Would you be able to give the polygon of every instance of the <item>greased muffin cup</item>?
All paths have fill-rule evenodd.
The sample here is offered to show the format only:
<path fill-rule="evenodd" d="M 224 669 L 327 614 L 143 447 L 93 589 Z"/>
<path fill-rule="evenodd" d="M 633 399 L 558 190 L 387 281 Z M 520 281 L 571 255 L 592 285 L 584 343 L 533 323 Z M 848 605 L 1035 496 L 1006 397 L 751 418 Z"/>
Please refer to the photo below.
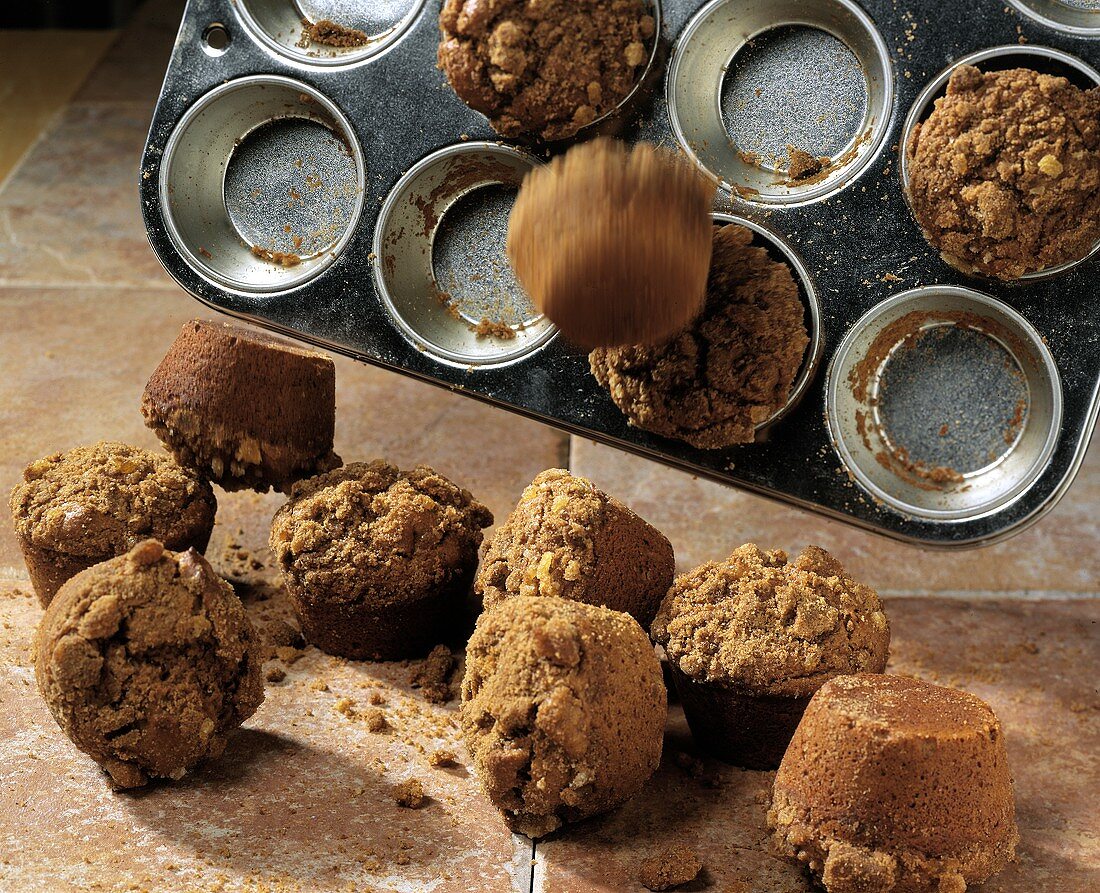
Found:
<path fill-rule="evenodd" d="M 819 547 L 808 547 L 791 563 L 780 549 L 766 552 L 751 543 L 735 550 L 725 562 L 711 562 L 677 578 L 653 623 L 652 638 L 666 650 L 671 676 L 699 749 L 746 769 L 776 769 L 812 695 L 826 680 L 839 675 L 884 669 L 888 655 L 889 626 L 875 591 L 848 576 L 838 561 Z"/>
<path fill-rule="evenodd" d="M 205 552 L 212 531 L 217 503 L 209 483 L 175 463 L 170 457 L 118 442 L 102 442 L 54 454 L 30 463 L 11 495 L 10 504 L 16 535 L 33 587 L 44 608 L 67 580 L 86 569 L 122 554 L 146 538 L 155 537 L 171 550 Z"/>
<path fill-rule="evenodd" d="M 270 540 L 305 639 L 328 653 L 354 659 L 392 660 L 420 656 L 453 634 L 463 619 L 484 528 L 493 523 L 492 514 L 466 491 L 425 465 L 405 471 L 378 459 L 369 463 L 355 463 L 295 484 L 289 502 L 274 516 Z"/>

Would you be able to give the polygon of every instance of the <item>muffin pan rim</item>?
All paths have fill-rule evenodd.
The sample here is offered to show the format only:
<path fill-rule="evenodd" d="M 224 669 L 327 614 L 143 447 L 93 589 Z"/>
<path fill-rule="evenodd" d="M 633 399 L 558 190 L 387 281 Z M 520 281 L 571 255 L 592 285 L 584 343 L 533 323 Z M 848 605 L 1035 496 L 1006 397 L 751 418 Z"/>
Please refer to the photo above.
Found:
<path fill-rule="evenodd" d="M 432 65 L 439 35 L 433 16 L 421 16 L 390 51 L 353 70 L 355 90 L 345 90 L 336 70 L 304 69 L 272 55 L 238 31 L 229 52 L 213 60 L 196 50 L 203 25 L 231 20 L 228 0 L 189 0 L 142 159 L 141 202 L 150 242 L 171 276 L 205 306 L 299 340 L 398 372 L 682 470 L 926 548 L 957 549 L 999 541 L 1027 528 L 1059 501 L 1078 470 L 1100 410 L 1100 346 L 1092 335 L 1094 323 L 1068 307 L 1075 288 L 1091 296 L 1097 280 L 1079 269 L 1066 274 L 1056 291 L 1040 283 L 1010 292 L 993 282 L 985 289 L 1035 321 L 1049 342 L 1066 381 L 1066 431 L 1049 466 L 1022 501 L 988 518 L 948 525 L 921 522 L 872 503 L 839 471 L 824 422 L 824 390 L 820 373 L 810 387 L 821 397 L 802 401 L 771 439 L 726 451 L 701 451 L 630 428 L 587 372 L 587 359 L 559 339 L 522 362 L 522 373 L 450 367 L 414 350 L 391 323 L 373 289 L 369 241 L 380 201 L 408 166 L 461 136 L 497 141 L 483 117 L 461 104 Z M 368 198 L 353 241 L 322 277 L 260 299 L 210 283 L 182 262 L 164 229 L 156 187 L 164 141 L 189 105 L 222 81 L 267 71 L 306 81 L 342 106 L 368 156 Z M 860 187 L 805 208 L 736 208 L 747 216 L 767 221 L 797 249 L 812 272 L 821 297 L 825 339 L 834 345 L 854 320 L 878 299 L 915 282 L 974 284 L 946 267 L 920 236 L 896 185 L 893 154 L 884 152 L 870 164 Z M 917 16 L 927 8 L 917 40 L 908 46 L 890 0 L 860 0 L 888 43 L 911 53 L 895 61 L 896 107 L 905 108 L 914 100 L 920 84 L 942 67 L 942 57 L 961 57 L 975 48 L 1016 41 L 1018 28 L 1033 42 L 1050 42 L 1100 65 L 1100 47 L 1052 33 L 988 0 L 971 9 L 914 0 Z M 662 96 L 654 93 L 652 106 L 623 135 L 626 140 L 673 141 Z M 702 5 L 698 0 L 664 0 L 663 49 Z M 889 141 L 896 142 L 899 117 L 891 115 Z M 1045 300 L 1055 313 L 1038 313 Z"/>
<path fill-rule="evenodd" d="M 1060 437 L 1063 413 L 1063 390 L 1061 376 L 1056 363 L 1039 334 L 1027 319 L 1008 304 L 978 290 L 963 286 L 929 285 L 903 291 L 872 307 L 853 325 L 839 344 L 826 369 L 826 421 L 834 448 L 844 467 L 867 493 L 899 512 L 944 523 L 956 523 L 994 513 L 1022 497 L 1046 467 Z M 1023 335 L 1039 360 L 1050 383 L 1051 417 L 1041 450 L 1017 483 L 1013 484 L 1006 493 L 967 509 L 935 509 L 914 505 L 884 490 L 865 472 L 849 446 L 849 441 L 858 436 L 840 417 L 840 391 L 848 386 L 847 375 L 859 362 L 852 354 L 856 341 L 875 331 L 875 324 L 907 304 L 916 304 L 923 297 L 937 294 L 952 295 L 982 306 L 990 311 L 989 319 L 996 321 L 993 314 L 1000 314 Z M 1001 345 L 1022 369 L 1023 358 L 1018 357 L 1009 345 Z M 1029 417 L 1037 395 L 1029 396 Z M 994 469 L 995 465 L 977 472 L 975 478 Z M 999 342 L 994 334 L 986 334 Z M 1005 453 L 1005 459 L 1015 445 Z"/>
<path fill-rule="evenodd" d="M 201 95 L 185 111 L 165 142 L 157 185 L 160 202 L 159 213 L 167 234 L 179 255 L 201 279 L 239 295 L 259 299 L 296 290 L 324 274 L 345 252 L 353 239 L 365 205 L 366 172 L 363 149 L 350 122 L 339 107 L 319 90 L 295 78 L 269 74 L 252 74 L 224 82 Z M 301 273 L 290 273 L 281 281 L 268 285 L 253 285 L 220 273 L 202 261 L 187 243 L 176 220 L 173 210 L 171 177 L 176 154 L 190 127 L 209 109 L 224 98 L 236 92 L 271 86 L 289 88 L 319 104 L 342 131 L 343 140 L 350 149 L 360 186 L 354 209 L 340 237 L 322 252 L 301 265 Z M 290 114 L 255 122 L 238 135 L 234 148 L 253 132 L 274 121 L 291 119 L 312 121 L 332 129 L 327 121 L 305 115 Z M 224 160 L 221 175 L 221 211 L 229 218 L 224 189 L 226 171 L 233 152 Z"/>
<path fill-rule="evenodd" d="M 854 186 L 885 150 L 895 114 L 896 95 L 895 74 L 888 47 L 873 18 L 854 0 L 817 0 L 835 4 L 856 20 L 870 39 L 886 78 L 883 83 L 882 116 L 881 122 L 871 115 L 871 99 L 874 91 L 866 68 L 860 65 L 867 89 L 869 119 L 863 131 L 852 138 L 843 154 L 858 150 L 862 141 L 869 147 L 835 171 L 838 176 L 826 178 L 803 193 L 749 198 L 733 183 L 711 170 L 702 160 L 685 132 L 677 109 L 679 104 L 676 92 L 679 71 L 689 44 L 709 19 L 723 6 L 743 0 L 707 0 L 692 15 L 673 43 L 666 76 L 665 97 L 669 120 L 676 143 L 694 165 L 729 194 L 732 205 L 748 212 L 794 209 L 827 200 Z M 742 45 L 733 50 L 722 71 L 727 73 L 737 53 L 747 42 L 766 33 L 785 27 L 803 27 L 823 31 L 841 42 L 856 56 L 855 51 L 844 37 L 819 24 L 800 19 L 781 18 L 744 37 Z M 715 113 L 722 120 L 721 81 L 714 96 Z"/>
<path fill-rule="evenodd" d="M 1069 35 L 1086 38 L 1094 38 L 1100 36 L 1100 15 L 1096 16 L 1096 24 L 1091 26 L 1081 26 L 1059 20 L 1049 16 L 1028 4 L 1028 0 L 1008 0 L 1009 5 L 1043 26 Z"/>
<path fill-rule="evenodd" d="M 388 226 L 397 205 L 420 176 L 442 161 L 480 152 L 490 154 L 498 153 L 510 155 L 533 168 L 541 164 L 539 159 L 519 147 L 487 141 L 479 140 L 456 143 L 441 148 L 425 157 L 410 168 L 392 188 L 382 204 L 372 237 L 372 252 L 377 261 L 372 265 L 374 281 L 380 298 L 393 323 L 404 337 L 419 350 L 424 350 L 442 363 L 464 369 L 474 366 L 480 369 L 490 369 L 514 365 L 543 349 L 558 337 L 558 329 L 548 321 L 542 332 L 534 341 L 503 350 L 494 356 L 479 357 L 459 353 L 440 346 L 421 334 L 407 321 L 395 302 L 381 262 L 384 257 Z M 494 183 L 487 181 L 476 185 L 454 201 Z M 440 215 L 436 230 L 446 214 L 446 209 Z M 436 234 L 434 230 L 430 238 L 433 243 Z M 539 315 L 535 321 L 545 318 Z"/>
<path fill-rule="evenodd" d="M 926 119 L 929 110 L 944 91 L 953 72 L 965 64 L 981 68 L 979 64 L 1002 56 L 1019 55 L 1032 55 L 1057 61 L 1076 69 L 1100 86 L 1100 71 L 1075 55 L 1058 49 L 1041 45 L 1015 45 L 1009 44 L 985 48 L 953 61 L 926 84 L 906 114 L 899 139 L 899 160 L 898 169 L 903 197 L 915 223 L 919 226 L 912 204 L 909 186 L 909 156 L 907 148 L 915 126 Z M 1087 254 L 1080 258 L 1030 273 L 1011 281 L 1010 285 L 1053 279 L 1091 260 L 1100 253 L 1100 237 Z M 977 282 L 989 282 L 995 279 L 976 271 L 957 271 Z"/>
<path fill-rule="evenodd" d="M 232 5 L 235 19 L 249 36 L 269 52 L 288 63 L 306 69 L 338 70 L 352 68 L 369 63 L 397 45 L 429 6 L 428 0 L 413 0 L 411 7 L 402 18 L 388 30 L 376 36 L 364 46 L 327 56 L 322 55 L 310 56 L 306 50 L 289 47 L 278 42 L 261 24 L 248 7 L 250 0 L 233 0 Z"/>

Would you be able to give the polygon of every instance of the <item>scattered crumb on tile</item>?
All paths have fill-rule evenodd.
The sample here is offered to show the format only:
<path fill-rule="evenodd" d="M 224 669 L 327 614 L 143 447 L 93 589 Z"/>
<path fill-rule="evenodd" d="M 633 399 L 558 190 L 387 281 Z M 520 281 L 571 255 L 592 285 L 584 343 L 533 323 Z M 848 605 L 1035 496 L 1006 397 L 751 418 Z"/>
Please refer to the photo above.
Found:
<path fill-rule="evenodd" d="M 694 851 L 685 845 L 677 844 L 664 849 L 655 855 L 642 861 L 639 870 L 638 878 L 641 884 L 651 891 L 665 891 L 694 880 L 702 869 L 702 861 Z"/>
<path fill-rule="evenodd" d="M 403 807 L 414 809 L 420 808 L 424 804 L 426 797 L 422 782 L 418 779 L 410 778 L 396 786 L 393 792 L 394 802 Z"/>

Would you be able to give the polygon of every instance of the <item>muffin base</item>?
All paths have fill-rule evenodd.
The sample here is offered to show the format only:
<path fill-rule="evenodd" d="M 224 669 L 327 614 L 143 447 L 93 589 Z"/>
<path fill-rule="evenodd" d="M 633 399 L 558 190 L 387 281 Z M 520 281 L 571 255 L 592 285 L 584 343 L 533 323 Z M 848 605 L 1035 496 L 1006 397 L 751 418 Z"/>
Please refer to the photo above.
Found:
<path fill-rule="evenodd" d="M 75 575 L 97 564 L 115 557 L 113 553 L 91 557 L 77 556 L 57 550 L 37 546 L 27 538 L 17 535 L 17 540 L 25 562 L 32 586 L 42 607 L 47 608 L 60 587 Z M 212 522 L 210 528 L 187 540 L 174 540 L 163 544 L 170 550 L 182 552 L 192 547 L 201 553 L 205 553 L 212 531 Z"/>
<path fill-rule="evenodd" d="M 285 580 L 291 603 L 306 641 L 328 654 L 358 660 L 387 661 L 423 657 L 435 646 L 453 639 L 457 629 L 472 628 L 467 596 L 472 582 L 472 573 L 461 580 L 413 601 L 380 609 L 363 602 L 328 602 L 307 596 L 289 580 Z"/>
<path fill-rule="evenodd" d="M 700 683 L 683 673 L 673 662 L 669 662 L 669 673 L 680 699 L 695 742 L 702 751 L 725 762 L 748 769 L 769 770 L 777 768 L 811 697 L 762 695 L 713 683 Z"/>

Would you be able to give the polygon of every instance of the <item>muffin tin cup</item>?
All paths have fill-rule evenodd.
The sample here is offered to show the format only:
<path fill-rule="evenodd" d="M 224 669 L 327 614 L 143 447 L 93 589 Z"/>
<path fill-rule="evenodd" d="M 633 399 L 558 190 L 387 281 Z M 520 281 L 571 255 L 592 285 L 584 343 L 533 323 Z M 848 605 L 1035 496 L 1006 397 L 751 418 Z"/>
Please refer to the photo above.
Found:
<path fill-rule="evenodd" d="M 910 109 L 903 126 L 899 147 L 899 168 L 903 192 L 911 213 L 913 212 L 910 190 L 910 157 L 909 146 L 916 126 L 928 118 L 937 99 L 945 95 L 947 84 L 955 70 L 968 64 L 986 72 L 1018 67 L 1027 67 L 1044 72 L 1063 76 L 1085 88 L 1100 87 L 1100 71 L 1070 53 L 1044 46 L 1026 45 L 1006 45 L 980 50 L 958 59 L 942 71 L 924 88 Z M 1067 262 L 1024 275 L 1014 282 L 1026 284 L 1060 276 L 1095 257 L 1100 251 L 1100 238 L 1088 253 L 1080 259 Z M 954 268 L 977 279 L 986 280 L 990 279 L 979 271 L 961 268 L 945 257 L 944 261 Z"/>
<path fill-rule="evenodd" d="M 752 770 L 770 770 L 778 767 L 811 697 L 780 696 L 754 693 L 748 690 L 714 683 L 700 683 L 683 673 L 675 663 L 670 661 L 670 673 L 681 702 L 696 746 L 706 753 L 733 765 Z"/>
<path fill-rule="evenodd" d="M 386 0 L 380 3 L 363 3 L 352 0 L 236 0 L 233 5 L 241 23 L 256 39 L 272 52 L 300 65 L 329 68 L 364 63 L 385 52 L 397 42 L 425 7 L 427 0 Z M 309 41 L 305 33 L 306 21 L 314 23 L 326 19 L 344 27 L 353 28 L 367 35 L 367 41 L 359 46 L 338 47 Z"/>
<path fill-rule="evenodd" d="M 809 340 L 800 370 L 792 385 L 787 401 L 768 418 L 756 426 L 758 435 L 791 413 L 799 404 L 814 381 L 824 349 L 824 341 L 822 332 L 820 303 L 813 279 L 800 256 L 787 241 L 763 225 L 749 219 L 724 213 L 713 213 L 712 217 L 716 225 L 735 224 L 748 228 L 755 234 L 754 243 L 763 243 L 773 260 L 784 263 L 789 267 L 798 286 L 805 313 L 804 319 Z"/>
<path fill-rule="evenodd" d="M 324 272 L 339 256 L 353 236 L 363 205 L 365 174 L 363 153 L 350 123 L 337 106 L 317 90 L 297 80 L 270 74 L 235 79 L 208 92 L 186 111 L 168 139 L 161 162 L 159 182 L 160 208 L 168 235 L 179 254 L 203 278 L 230 290 L 253 295 L 283 291 L 302 285 Z"/>
<path fill-rule="evenodd" d="M 1041 336 L 1017 311 L 992 297 L 961 287 L 933 286 L 903 292 L 880 304 L 860 319 L 839 346 L 828 370 L 826 397 L 827 422 L 836 450 L 849 473 L 873 498 L 907 515 L 944 522 L 970 520 L 1004 508 L 1020 498 L 1045 470 L 1056 447 L 1062 426 L 1063 394 L 1057 366 Z M 959 390 L 965 390 L 969 403 L 959 409 Z"/>
<path fill-rule="evenodd" d="M 667 100 L 674 135 L 685 153 L 738 201 L 752 205 L 791 206 L 819 201 L 851 185 L 877 156 L 885 144 L 892 116 L 894 83 L 889 51 L 871 18 L 853 0 L 780 0 L 766 4 L 748 0 L 713 0 L 701 8 L 680 35 L 674 47 L 667 85 Z M 746 158 L 729 134 L 722 106 L 723 83 L 738 54 L 754 39 L 785 26 L 800 26 L 817 30 L 838 39 L 855 57 L 863 74 L 866 109 L 859 126 L 836 151 L 834 166 L 825 176 L 809 178 L 806 182 L 792 181 L 775 170 L 767 170 Z M 821 95 L 810 104 L 825 120 L 830 115 L 835 96 Z M 756 95 L 770 87 L 764 82 Z"/>
<path fill-rule="evenodd" d="M 541 162 L 520 150 L 489 142 L 469 142 L 440 149 L 412 167 L 391 192 L 382 207 L 374 238 L 374 275 L 379 294 L 395 325 L 417 348 L 447 364 L 484 367 L 512 363 L 545 346 L 556 335 L 556 328 L 533 308 L 512 273 L 503 249 L 510 203 L 508 195 L 490 195 L 487 202 L 477 201 L 486 189 L 502 186 L 517 191 L 525 175 Z M 511 334 L 505 337 L 477 332 L 481 318 L 503 326 Z"/>
<path fill-rule="evenodd" d="M 1007 0 L 1010 5 L 1025 15 L 1049 28 L 1079 37 L 1100 37 L 1100 4 L 1092 0 Z"/>

